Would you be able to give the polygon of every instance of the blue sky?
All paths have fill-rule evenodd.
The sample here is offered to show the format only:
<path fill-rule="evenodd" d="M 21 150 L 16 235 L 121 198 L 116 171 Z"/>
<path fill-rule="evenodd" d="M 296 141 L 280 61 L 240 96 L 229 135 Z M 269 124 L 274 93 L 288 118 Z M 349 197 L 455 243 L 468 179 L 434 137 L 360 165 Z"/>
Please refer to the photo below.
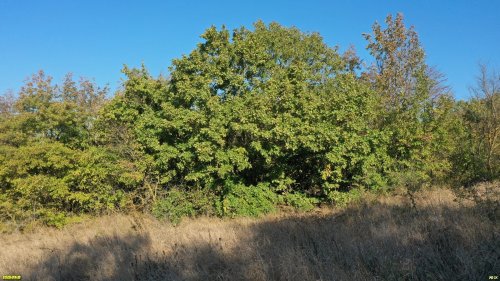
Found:
<path fill-rule="evenodd" d="M 211 25 L 220 26 L 224 24 L 231 29 L 243 26 L 251 27 L 252 23 L 260 19 L 267 23 L 274 21 L 286 26 L 295 26 L 306 32 L 319 32 L 327 44 L 346 50 L 352 43 L 364 61 L 371 62 L 370 58 L 365 50 L 366 44 L 361 34 L 370 31 L 374 21 L 382 22 L 387 14 L 400 12 L 404 14 L 407 25 L 414 25 L 426 51 L 428 64 L 435 66 L 446 75 L 456 97 L 462 99 L 469 97 L 468 87 L 472 85 L 478 70 L 477 63 L 484 62 L 496 69 L 500 69 L 500 1 L 495 0 L 443 1 L 434 0 L 396 1 L 387 0 L 373 1 L 273 1 L 269 0 L 235 1 L 70 1 L 0 0 L 0 94 L 10 89 L 17 91 L 25 78 L 42 68 L 58 81 L 68 72 L 73 72 L 76 77 L 83 76 L 93 78 L 100 85 L 108 83 L 112 89 L 117 89 L 123 76 L 120 71 L 123 65 L 139 66 L 143 61 L 153 75 L 166 74 L 172 59 L 188 53 L 201 41 L 199 35 Z"/>

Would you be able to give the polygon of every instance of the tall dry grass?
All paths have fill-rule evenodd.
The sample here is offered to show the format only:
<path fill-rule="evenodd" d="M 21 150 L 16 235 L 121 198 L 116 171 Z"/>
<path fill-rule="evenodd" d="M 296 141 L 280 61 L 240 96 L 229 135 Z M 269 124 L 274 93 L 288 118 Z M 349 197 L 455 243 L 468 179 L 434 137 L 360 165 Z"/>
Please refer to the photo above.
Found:
<path fill-rule="evenodd" d="M 227 220 L 204 218 L 183 221 L 177 228 L 145 216 L 119 215 L 103 217 L 61 230 L 41 229 L 33 233 L 1 235 L 0 274 L 21 274 L 24 280 L 487 280 L 489 275 L 500 275 L 500 229 L 495 199 L 486 205 L 476 200 L 458 200 L 449 190 L 435 190 L 417 194 L 417 210 L 413 210 L 406 199 L 401 196 L 365 200 L 344 210 L 322 209 L 310 214 L 277 214 L 258 219 L 247 218 Z"/>

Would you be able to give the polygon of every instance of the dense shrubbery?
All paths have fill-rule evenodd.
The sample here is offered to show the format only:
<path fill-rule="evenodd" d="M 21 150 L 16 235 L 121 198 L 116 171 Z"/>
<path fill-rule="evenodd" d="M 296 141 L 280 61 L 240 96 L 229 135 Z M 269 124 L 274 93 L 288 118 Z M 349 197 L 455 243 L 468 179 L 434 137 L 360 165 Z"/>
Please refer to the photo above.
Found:
<path fill-rule="evenodd" d="M 5 103 L 0 125 L 0 183 L 2 198 L 0 217 L 5 221 L 14 221 L 41 220 L 50 225 L 60 226 L 64 224 L 68 216 L 89 213 L 97 214 L 123 207 L 127 200 L 127 192 L 135 189 L 142 181 L 142 175 L 133 172 L 133 163 L 127 163 L 121 157 L 105 146 L 97 146 L 94 142 L 94 121 L 98 115 L 97 110 L 104 101 L 106 89 L 100 89 L 87 80 L 82 80 L 77 87 L 69 75 L 61 86 L 52 86 L 51 79 L 41 72 L 32 77 L 21 90 L 18 99 L 10 104 Z"/>
<path fill-rule="evenodd" d="M 270 188 L 268 184 L 261 183 L 256 186 L 248 186 L 241 184 L 235 184 L 231 182 L 225 184 L 224 190 L 222 194 L 222 200 L 216 203 L 219 215 L 232 217 L 239 216 L 258 216 L 262 214 L 269 213 L 275 210 L 275 205 L 277 202 L 277 195 Z"/>
<path fill-rule="evenodd" d="M 336 48 L 329 48 L 316 33 L 308 34 L 273 23 L 269 26 L 257 21 L 253 31 L 242 28 L 230 32 L 225 29 L 210 28 L 201 36 L 205 41 L 189 54 L 173 61 L 169 77 L 154 78 L 144 69 L 123 69 L 127 77 L 122 89 L 110 100 L 105 99 L 107 91 L 86 80 L 75 83 L 69 75 L 60 86 L 53 85 L 51 79 L 41 72 L 28 80 L 16 99 L 4 97 L 0 103 L 0 216 L 3 221 L 41 220 L 56 226 L 62 225 L 68 216 L 134 208 L 152 211 L 154 215 L 176 222 L 182 217 L 204 214 L 226 216 L 255 216 L 273 211 L 280 203 L 309 211 L 319 202 L 345 205 L 356 199 L 363 190 L 388 190 L 400 184 L 413 191 L 433 182 L 446 182 L 461 185 L 499 177 L 498 115 L 498 79 L 480 85 L 477 98 L 464 102 L 455 102 L 440 83 L 440 76 L 425 64 L 424 53 L 414 29 L 406 29 L 399 15 L 395 20 L 388 16 L 386 30 L 376 23 L 373 35 L 366 35 L 369 50 L 376 60 L 376 66 L 364 70 L 352 50 L 340 55 Z"/>
<path fill-rule="evenodd" d="M 217 198 L 215 198 L 213 194 L 202 190 L 196 190 L 186 191 L 177 189 L 173 189 L 164 193 L 164 195 L 153 203 L 152 212 L 157 218 L 166 219 L 175 224 L 179 223 L 182 217 L 193 217 L 199 215 L 216 215 L 216 206 Z"/>

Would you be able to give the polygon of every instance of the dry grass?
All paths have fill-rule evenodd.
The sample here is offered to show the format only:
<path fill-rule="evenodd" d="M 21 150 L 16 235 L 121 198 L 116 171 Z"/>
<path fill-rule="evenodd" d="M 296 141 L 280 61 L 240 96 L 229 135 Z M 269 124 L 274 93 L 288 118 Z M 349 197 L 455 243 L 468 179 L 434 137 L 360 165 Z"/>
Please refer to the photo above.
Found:
<path fill-rule="evenodd" d="M 146 216 L 130 216 L 118 215 L 103 217 L 68 227 L 64 230 L 42 229 L 30 234 L 4 234 L 1 239 L 0 274 L 21 274 L 24 280 L 487 280 L 488 275 L 500 275 L 500 247 L 498 214 L 480 204 L 456 202 L 454 194 L 447 190 L 436 190 L 418 194 L 416 211 L 411 209 L 403 196 L 368 200 L 343 210 L 320 210 L 305 215 L 295 214 L 277 214 L 258 219 L 244 219 L 224 220 L 213 218 L 203 218 L 185 221 L 175 228 Z"/>

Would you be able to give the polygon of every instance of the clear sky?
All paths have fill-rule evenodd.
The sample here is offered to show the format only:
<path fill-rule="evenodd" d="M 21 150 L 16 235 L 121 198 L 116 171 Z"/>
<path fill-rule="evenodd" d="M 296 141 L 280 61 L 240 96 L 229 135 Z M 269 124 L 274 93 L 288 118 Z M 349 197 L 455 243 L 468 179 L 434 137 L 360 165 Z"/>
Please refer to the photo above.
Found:
<path fill-rule="evenodd" d="M 252 23 L 260 19 L 267 23 L 274 21 L 286 26 L 295 26 L 305 32 L 319 32 L 327 44 L 345 50 L 352 43 L 364 61 L 370 62 L 370 58 L 365 50 L 366 44 L 361 34 L 370 31 L 374 21 L 383 22 L 387 14 L 400 12 L 404 14 L 407 25 L 414 25 L 426 51 L 428 64 L 435 66 L 446 75 L 456 97 L 461 99 L 469 97 L 468 87 L 473 85 L 479 62 L 487 63 L 492 67 L 500 70 L 500 0 L 459 0 L 449 1 L 433 0 L 393 1 L 389 0 L 369 1 L 293 1 L 252 0 L 247 1 L 138 1 L 75 0 L 69 1 L 39 0 L 0 0 L 0 94 L 10 89 L 17 91 L 25 78 L 41 68 L 58 81 L 68 72 L 73 72 L 76 77 L 83 76 L 93 78 L 100 85 L 108 83 L 112 89 L 117 89 L 123 76 L 120 71 L 123 65 L 139 66 L 143 61 L 153 75 L 166 74 L 172 59 L 188 53 L 201 41 L 200 34 L 211 25 L 220 26 L 224 24 L 231 29 L 243 26 L 251 27 Z"/>

